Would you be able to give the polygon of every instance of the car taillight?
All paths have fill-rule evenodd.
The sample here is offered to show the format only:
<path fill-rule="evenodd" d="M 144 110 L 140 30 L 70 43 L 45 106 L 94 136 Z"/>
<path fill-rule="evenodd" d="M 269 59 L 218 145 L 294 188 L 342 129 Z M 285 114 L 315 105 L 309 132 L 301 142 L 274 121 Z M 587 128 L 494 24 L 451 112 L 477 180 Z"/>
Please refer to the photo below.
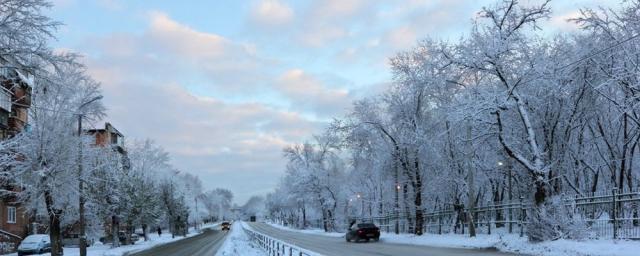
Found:
<path fill-rule="evenodd" d="M 359 232 L 360 234 L 364 232 L 362 230 L 358 230 L 358 234 Z"/>

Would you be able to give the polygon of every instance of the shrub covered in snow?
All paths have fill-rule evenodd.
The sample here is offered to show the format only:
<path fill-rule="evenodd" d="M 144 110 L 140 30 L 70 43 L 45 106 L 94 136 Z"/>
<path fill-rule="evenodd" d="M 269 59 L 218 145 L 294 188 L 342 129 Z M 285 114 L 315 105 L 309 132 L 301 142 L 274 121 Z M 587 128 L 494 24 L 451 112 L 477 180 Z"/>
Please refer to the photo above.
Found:
<path fill-rule="evenodd" d="M 564 199 L 560 196 L 554 196 L 543 205 L 533 208 L 530 212 L 531 216 L 527 225 L 527 234 L 530 241 L 535 242 L 563 239 L 583 239 L 588 237 L 589 233 L 589 229 L 585 221 L 579 214 L 575 214 L 575 205 L 565 206 Z"/>

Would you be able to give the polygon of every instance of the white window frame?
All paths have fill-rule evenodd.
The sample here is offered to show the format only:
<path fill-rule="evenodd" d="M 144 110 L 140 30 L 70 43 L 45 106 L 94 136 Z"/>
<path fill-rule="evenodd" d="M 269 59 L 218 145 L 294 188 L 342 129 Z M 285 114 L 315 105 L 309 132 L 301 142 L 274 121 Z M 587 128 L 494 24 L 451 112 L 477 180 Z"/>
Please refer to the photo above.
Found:
<path fill-rule="evenodd" d="M 7 223 L 16 223 L 17 218 L 17 211 L 16 207 L 10 206 L 8 207 L 7 208 Z"/>

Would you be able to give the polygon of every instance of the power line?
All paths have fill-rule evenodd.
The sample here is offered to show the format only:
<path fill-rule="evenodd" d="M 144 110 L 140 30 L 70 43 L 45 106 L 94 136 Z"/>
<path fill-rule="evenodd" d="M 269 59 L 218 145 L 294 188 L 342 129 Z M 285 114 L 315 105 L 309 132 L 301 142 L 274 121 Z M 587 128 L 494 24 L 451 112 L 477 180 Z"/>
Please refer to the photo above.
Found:
<path fill-rule="evenodd" d="M 593 57 L 600 54 L 619 46 L 623 44 L 639 37 L 640 37 L 640 33 L 636 35 L 632 36 L 621 41 L 611 46 L 605 48 L 586 56 L 582 58 L 572 62 L 557 69 L 556 70 L 556 71 L 561 70 Z"/>

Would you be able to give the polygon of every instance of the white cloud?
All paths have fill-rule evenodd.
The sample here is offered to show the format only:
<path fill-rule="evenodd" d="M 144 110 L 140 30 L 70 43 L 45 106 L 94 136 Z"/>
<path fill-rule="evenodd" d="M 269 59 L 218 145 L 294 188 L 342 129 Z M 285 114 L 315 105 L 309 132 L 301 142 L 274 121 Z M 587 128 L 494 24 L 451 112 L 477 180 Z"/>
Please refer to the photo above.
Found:
<path fill-rule="evenodd" d="M 570 11 L 570 12 L 559 15 L 553 16 L 548 22 L 549 25 L 551 29 L 554 29 L 559 31 L 568 32 L 574 31 L 579 29 L 579 25 L 575 23 L 570 21 L 570 19 L 572 19 L 580 17 L 581 15 L 579 11 Z"/>
<path fill-rule="evenodd" d="M 159 12 L 152 12 L 150 15 L 150 23 L 149 34 L 153 43 L 165 47 L 171 52 L 193 59 L 214 58 L 212 59 L 223 57 L 226 51 L 232 47 L 231 42 L 225 38 L 215 34 L 199 32 L 189 27 L 179 23 L 169 18 L 166 14 Z"/>
<path fill-rule="evenodd" d="M 278 74 L 265 78 L 269 67 L 261 64 L 261 60 L 254 55 L 259 51 L 254 45 L 247 43 L 238 43 L 217 34 L 202 32 L 173 20 L 164 13 L 154 12 L 149 15 L 149 28 L 139 35 L 120 33 L 87 41 L 83 48 L 92 53 L 87 55 L 87 66 L 92 76 L 102 83 L 110 121 L 130 138 L 151 138 L 157 141 L 171 153 L 176 167 L 184 171 L 200 175 L 208 187 L 226 187 L 232 189 L 242 201 L 254 193 L 253 187 L 229 187 L 234 176 L 247 178 L 247 184 L 276 184 L 280 174 L 285 168 L 281 153 L 283 146 L 301 141 L 319 130 L 323 123 L 309 120 L 302 114 L 298 112 L 301 108 L 286 110 L 275 108 L 267 102 L 260 101 L 261 94 L 252 86 L 259 81 L 265 81 L 266 89 L 278 91 L 285 89 L 274 84 L 279 78 Z M 222 97 L 209 95 L 205 96 L 197 95 L 188 89 L 192 83 L 202 83 L 210 86 L 206 91 L 221 92 L 231 86 L 248 87 L 247 91 L 255 93 L 254 99 L 237 102 L 231 102 Z M 281 94 L 287 96 L 302 95 L 292 88 L 285 88 L 290 91 Z M 227 180 L 211 177 L 227 177 Z M 324 90 L 311 86 L 315 90 Z"/>
<path fill-rule="evenodd" d="M 277 0 L 261 0 L 260 2 L 253 6 L 251 13 L 251 19 L 257 24 L 263 26 L 280 26 L 288 23 L 292 21 L 294 14 L 293 10 L 287 5 Z"/>
<path fill-rule="evenodd" d="M 412 27 L 408 26 L 399 27 L 394 29 L 390 31 L 385 35 L 386 43 L 394 49 L 407 49 L 415 44 L 418 36 L 416 31 Z"/>
<path fill-rule="evenodd" d="M 318 79 L 306 73 L 300 69 L 292 69 L 287 71 L 278 78 L 277 83 L 279 90 L 289 98 L 296 107 L 308 110 L 313 113 L 322 117 L 332 117 L 337 114 L 344 113 L 351 103 L 349 92 L 345 89 L 333 89 L 326 86 Z"/>

